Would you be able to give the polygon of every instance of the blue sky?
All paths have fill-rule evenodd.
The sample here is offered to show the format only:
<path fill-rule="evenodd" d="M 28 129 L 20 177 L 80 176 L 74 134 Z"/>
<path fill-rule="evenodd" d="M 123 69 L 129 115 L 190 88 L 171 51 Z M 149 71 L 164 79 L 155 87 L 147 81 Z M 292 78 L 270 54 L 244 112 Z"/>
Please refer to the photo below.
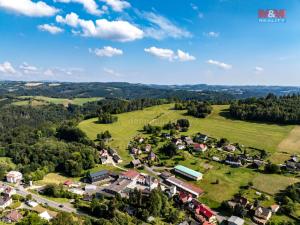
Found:
<path fill-rule="evenodd" d="M 300 2 L 295 0 L 191 0 L 41 0 L 0 0 L 0 79 L 36 81 L 41 80 L 72 81 L 124 81 L 134 83 L 177 84 L 194 84 L 198 83 L 243 85 L 250 84 L 275 85 L 300 85 L 300 22 Z M 257 13 L 261 9 L 286 9 L 286 23 L 258 23 Z"/>

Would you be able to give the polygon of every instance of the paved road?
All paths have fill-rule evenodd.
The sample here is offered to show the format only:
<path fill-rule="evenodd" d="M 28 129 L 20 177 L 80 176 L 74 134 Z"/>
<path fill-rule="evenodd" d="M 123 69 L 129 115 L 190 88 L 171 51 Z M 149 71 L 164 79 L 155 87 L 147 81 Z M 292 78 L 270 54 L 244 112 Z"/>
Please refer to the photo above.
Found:
<path fill-rule="evenodd" d="M 56 202 L 42 197 L 38 195 L 32 193 L 28 191 L 21 186 L 20 186 L 16 189 L 16 193 L 21 196 L 26 197 L 29 193 L 32 197 L 34 201 L 35 200 L 37 203 L 49 205 L 47 206 L 54 208 L 58 210 L 67 212 L 72 213 L 76 213 L 76 209 L 69 206 L 67 204 L 59 203 Z M 63 207 L 58 207 L 61 205 L 63 205 Z"/>

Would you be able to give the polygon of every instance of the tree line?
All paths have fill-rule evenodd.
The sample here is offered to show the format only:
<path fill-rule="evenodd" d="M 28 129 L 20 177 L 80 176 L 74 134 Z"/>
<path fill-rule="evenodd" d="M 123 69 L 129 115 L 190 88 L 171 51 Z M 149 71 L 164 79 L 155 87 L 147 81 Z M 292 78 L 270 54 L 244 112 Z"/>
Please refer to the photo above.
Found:
<path fill-rule="evenodd" d="M 235 102 L 230 105 L 230 115 L 235 118 L 243 120 L 249 120 L 267 122 L 271 122 L 285 124 L 300 124 L 300 95 L 292 94 L 294 95 L 277 96 L 273 94 L 269 94 L 263 98 L 250 98 L 242 100 Z"/>

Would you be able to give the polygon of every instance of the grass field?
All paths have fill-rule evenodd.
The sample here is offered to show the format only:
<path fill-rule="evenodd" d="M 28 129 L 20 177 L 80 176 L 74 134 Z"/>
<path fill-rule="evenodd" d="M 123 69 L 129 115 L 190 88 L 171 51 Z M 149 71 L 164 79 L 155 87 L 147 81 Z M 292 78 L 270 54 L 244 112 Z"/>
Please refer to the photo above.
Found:
<path fill-rule="evenodd" d="M 259 148 L 266 149 L 270 154 L 274 154 L 278 150 L 277 147 L 282 141 L 289 136 L 295 126 L 286 126 L 271 124 L 249 122 L 231 119 L 223 115 L 227 114 L 228 106 L 221 106 L 217 105 L 213 107 L 213 113 L 208 117 L 204 119 L 200 119 L 185 115 L 185 111 L 179 111 L 171 110 L 172 104 L 151 107 L 143 110 L 120 114 L 118 115 L 118 122 L 111 124 L 98 124 L 96 118 L 87 120 L 80 123 L 79 126 L 93 141 L 97 134 L 106 130 L 111 132 L 113 139 L 109 144 L 117 149 L 125 164 L 132 160 L 126 148 L 129 142 L 134 136 L 138 135 L 145 124 L 162 125 L 170 121 L 175 121 L 181 118 L 187 118 L 190 122 L 190 127 L 188 131 L 180 134 L 191 135 L 200 132 L 216 138 L 224 137 L 228 139 L 232 142 L 237 142 L 244 145 Z M 218 207 L 222 201 L 230 199 L 233 195 L 239 191 L 240 187 L 248 184 L 251 180 L 257 189 L 264 192 L 273 194 L 292 183 L 299 181 L 299 179 L 287 177 L 279 175 L 266 175 L 257 173 L 249 169 L 243 168 L 238 169 L 213 162 L 207 162 L 199 157 L 195 157 L 186 152 L 184 161 L 181 155 L 170 160 L 166 160 L 167 165 L 173 165 L 176 160 L 181 164 L 202 172 L 204 176 L 203 180 L 194 183 L 201 187 L 205 192 L 201 199 L 212 207 Z M 219 184 L 216 184 L 216 180 L 219 180 Z"/>
<path fill-rule="evenodd" d="M 296 126 L 289 134 L 287 137 L 280 142 L 277 148 L 277 152 L 271 157 L 271 160 L 276 163 L 281 163 L 288 159 L 292 154 L 296 154 L 300 155 L 300 126 Z"/>
<path fill-rule="evenodd" d="M 84 103 L 96 101 L 103 99 L 100 97 L 82 98 L 67 99 L 65 98 L 54 98 L 42 96 L 22 96 L 17 98 L 22 99 L 26 99 L 30 98 L 30 100 L 22 100 L 14 102 L 11 104 L 18 105 L 27 105 L 31 104 L 33 106 L 51 103 L 56 104 L 62 104 L 66 106 L 69 104 L 83 105 Z"/>
<path fill-rule="evenodd" d="M 185 118 L 189 119 L 191 126 L 187 132 L 181 134 L 194 134 L 198 132 L 204 133 L 210 136 L 219 138 L 223 137 L 227 138 L 232 142 L 238 142 L 247 146 L 266 149 L 268 152 L 273 153 L 277 150 L 277 147 L 282 140 L 287 136 L 294 126 L 285 126 L 270 124 L 248 122 L 237 120 L 231 120 L 221 115 L 225 113 L 229 106 L 215 106 L 212 114 L 208 117 L 204 119 L 195 118 L 184 114 L 184 111 L 180 111 L 170 110 L 173 105 L 169 104 L 167 105 L 155 106 L 143 110 L 120 114 L 118 115 L 118 122 L 111 124 L 96 124 L 97 119 L 95 118 L 84 121 L 79 124 L 80 128 L 87 133 L 88 137 L 94 140 L 97 134 L 108 129 L 112 133 L 113 139 L 111 145 L 119 149 L 119 152 L 125 161 L 130 159 L 126 148 L 129 142 L 134 136 L 138 134 L 145 124 L 151 123 L 153 125 L 162 125 L 170 121 L 175 121 L 180 118 Z"/>
<path fill-rule="evenodd" d="M 297 182 L 300 182 L 300 180 L 296 178 L 281 175 L 273 174 L 257 174 L 253 180 L 253 184 L 256 189 L 262 192 L 272 195 L 279 192 L 280 190 L 284 190 L 285 189 L 290 185 Z"/>

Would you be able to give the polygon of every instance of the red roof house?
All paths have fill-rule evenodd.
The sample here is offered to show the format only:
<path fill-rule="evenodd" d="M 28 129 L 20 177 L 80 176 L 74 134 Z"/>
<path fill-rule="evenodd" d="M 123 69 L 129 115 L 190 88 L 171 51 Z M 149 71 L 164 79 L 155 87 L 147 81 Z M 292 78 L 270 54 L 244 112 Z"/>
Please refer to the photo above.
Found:
<path fill-rule="evenodd" d="M 124 178 L 130 180 L 136 180 L 139 176 L 140 175 L 137 171 L 133 170 L 129 170 L 125 172 L 124 172 L 121 174 L 121 178 Z"/>

